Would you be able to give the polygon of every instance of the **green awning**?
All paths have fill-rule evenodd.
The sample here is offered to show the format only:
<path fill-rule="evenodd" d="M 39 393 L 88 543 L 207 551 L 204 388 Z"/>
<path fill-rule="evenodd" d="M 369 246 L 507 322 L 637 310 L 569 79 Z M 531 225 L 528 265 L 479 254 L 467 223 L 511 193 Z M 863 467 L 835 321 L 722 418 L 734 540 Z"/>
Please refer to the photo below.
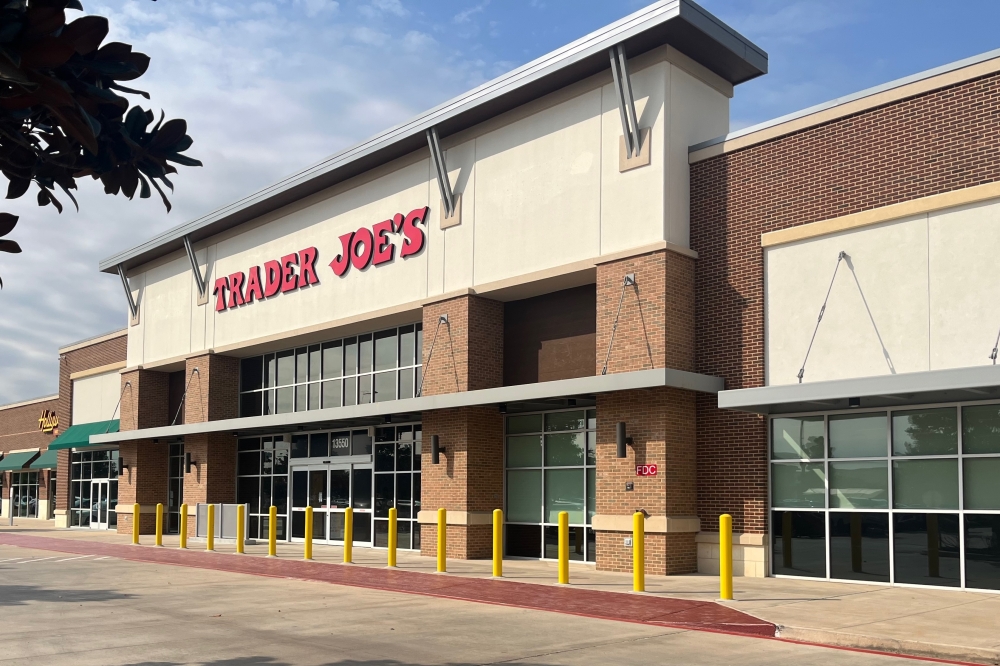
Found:
<path fill-rule="evenodd" d="M 38 454 L 37 450 L 28 452 L 8 453 L 4 457 L 0 462 L 0 471 L 13 471 L 23 469 L 26 464 L 34 459 Z"/>
<path fill-rule="evenodd" d="M 29 467 L 31 469 L 55 469 L 57 465 L 57 451 L 53 450 L 47 450 L 31 463 Z"/>
<path fill-rule="evenodd" d="M 50 443 L 48 447 L 49 451 L 74 448 L 82 448 L 90 446 L 89 439 L 91 435 L 119 432 L 119 419 L 110 421 L 103 421 L 70 426 L 67 430 Z"/>

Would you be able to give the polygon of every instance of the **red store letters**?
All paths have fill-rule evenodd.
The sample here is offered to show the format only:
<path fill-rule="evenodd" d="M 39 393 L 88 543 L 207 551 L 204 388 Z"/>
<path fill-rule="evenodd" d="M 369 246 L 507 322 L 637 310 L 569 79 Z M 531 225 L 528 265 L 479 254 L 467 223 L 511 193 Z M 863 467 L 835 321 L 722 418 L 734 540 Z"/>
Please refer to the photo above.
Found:
<path fill-rule="evenodd" d="M 425 240 L 424 232 L 417 225 L 426 223 L 429 208 L 425 206 L 414 210 L 405 215 L 398 213 L 391 219 L 380 222 L 369 228 L 363 227 L 354 232 L 342 235 L 340 239 L 342 246 L 341 252 L 329 265 L 338 277 L 345 275 L 352 265 L 358 270 L 363 270 L 370 265 L 378 266 L 394 259 L 395 247 L 387 234 L 403 232 L 404 240 L 399 252 L 401 259 L 417 253 L 423 248 Z"/>
<path fill-rule="evenodd" d="M 319 282 L 315 267 L 318 251 L 314 246 L 298 252 L 284 256 L 278 261 L 268 261 L 261 267 L 257 266 L 251 267 L 247 273 L 237 272 L 230 275 L 218 278 L 215 282 L 213 294 L 217 297 L 215 308 L 217 312 L 274 296 L 279 293 L 287 293 Z"/>

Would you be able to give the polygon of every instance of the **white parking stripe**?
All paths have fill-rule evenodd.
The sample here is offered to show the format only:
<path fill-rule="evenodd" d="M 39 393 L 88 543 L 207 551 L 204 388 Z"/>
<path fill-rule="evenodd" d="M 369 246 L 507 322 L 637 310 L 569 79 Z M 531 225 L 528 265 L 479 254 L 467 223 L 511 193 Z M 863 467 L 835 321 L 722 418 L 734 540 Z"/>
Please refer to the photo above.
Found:
<path fill-rule="evenodd" d="M 72 557 L 57 560 L 57 562 L 62 562 L 80 559 L 84 558 L 91 557 L 91 555 L 82 555 L 78 556 Z"/>
<path fill-rule="evenodd" d="M 21 563 L 30 563 L 56 559 L 55 558 L 59 556 L 53 556 L 49 557 L 34 559 L 30 559 L 20 562 Z"/>

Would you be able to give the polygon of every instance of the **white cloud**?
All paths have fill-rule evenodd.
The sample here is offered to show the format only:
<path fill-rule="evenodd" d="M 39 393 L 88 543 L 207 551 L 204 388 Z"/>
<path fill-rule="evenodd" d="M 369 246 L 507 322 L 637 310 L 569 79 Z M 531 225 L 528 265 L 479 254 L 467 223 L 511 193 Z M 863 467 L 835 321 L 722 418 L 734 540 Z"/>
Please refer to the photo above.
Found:
<path fill-rule="evenodd" d="M 128 42 L 151 57 L 150 70 L 132 85 L 152 93 L 152 101 L 132 100 L 171 117 L 185 117 L 195 143 L 188 153 L 204 162 L 204 168 L 182 168 L 174 177 L 173 212 L 166 214 L 158 198 L 133 200 L 105 195 L 99 183 L 87 179 L 79 183 L 80 213 L 69 205 L 63 214 L 34 205 L 34 192 L 0 207 L 22 217 L 12 236 L 25 249 L 21 255 L 0 254 L 0 273 L 5 285 L 0 295 L 0 404 L 57 392 L 59 346 L 125 326 L 127 308 L 118 277 L 97 272 L 97 261 L 136 245 L 165 230 L 214 210 L 482 82 L 492 71 L 493 61 L 468 62 L 449 42 L 449 51 L 413 24 L 393 29 L 386 24 L 352 20 L 333 3 L 295 0 L 258 1 L 248 7 L 242 0 L 139 2 L 128 0 L 87 1 L 87 12 L 108 15 L 112 29 L 108 39 Z M 394 18 L 397 3 L 375 3 Z"/>
<path fill-rule="evenodd" d="M 455 15 L 452 20 L 457 24 L 469 23 L 475 15 L 482 13 L 489 4 L 489 0 L 484 0 L 476 5 L 469 7 Z"/>

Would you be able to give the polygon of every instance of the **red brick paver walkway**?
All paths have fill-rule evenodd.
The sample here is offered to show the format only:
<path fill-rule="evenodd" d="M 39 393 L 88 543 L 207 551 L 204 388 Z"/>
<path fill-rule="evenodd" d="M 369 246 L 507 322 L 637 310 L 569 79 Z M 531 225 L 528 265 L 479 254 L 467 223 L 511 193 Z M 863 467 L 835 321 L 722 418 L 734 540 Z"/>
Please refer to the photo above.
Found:
<path fill-rule="evenodd" d="M 462 577 L 389 569 L 197 551 L 114 544 L 5 533 L 0 537 L 0 543 L 28 548 L 84 555 L 102 555 L 143 562 L 185 566 L 247 574 L 300 579 L 381 590 L 579 615 L 596 618 L 678 628 L 775 637 L 775 625 L 722 605 L 711 602 L 650 596 L 488 579 Z"/>

